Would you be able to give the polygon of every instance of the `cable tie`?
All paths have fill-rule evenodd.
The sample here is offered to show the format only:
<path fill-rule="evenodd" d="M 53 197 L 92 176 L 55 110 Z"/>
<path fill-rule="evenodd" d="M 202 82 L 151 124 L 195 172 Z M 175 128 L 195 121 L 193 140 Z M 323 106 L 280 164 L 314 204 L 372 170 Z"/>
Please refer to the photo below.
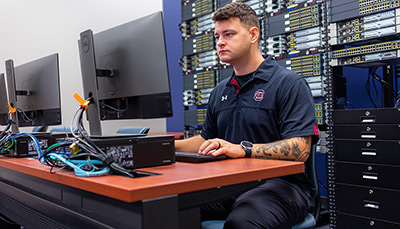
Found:
<path fill-rule="evenodd" d="M 108 156 L 107 156 L 103 162 L 103 165 L 108 167 L 108 166 L 114 162 L 114 159 L 112 157 Z"/>
<path fill-rule="evenodd" d="M 85 100 L 76 93 L 73 94 L 75 95 L 73 95 L 76 100 L 80 103 L 80 106 L 86 110 L 87 109 L 90 102 L 90 101 Z"/>
<path fill-rule="evenodd" d="M 8 104 L 9 110 L 8 114 L 12 114 L 11 113 L 13 114 L 16 113 L 16 108 L 13 108 L 9 102 Z"/>

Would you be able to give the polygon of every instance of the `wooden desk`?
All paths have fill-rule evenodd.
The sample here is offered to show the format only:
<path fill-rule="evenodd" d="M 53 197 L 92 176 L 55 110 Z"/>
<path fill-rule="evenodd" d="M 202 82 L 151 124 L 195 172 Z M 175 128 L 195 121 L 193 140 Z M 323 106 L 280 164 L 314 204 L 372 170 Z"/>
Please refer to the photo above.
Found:
<path fill-rule="evenodd" d="M 154 132 L 154 133 L 150 131 L 148 134 L 149 135 L 174 135 L 174 138 L 177 139 L 183 139 L 184 137 L 184 133 L 182 132 Z"/>
<path fill-rule="evenodd" d="M 43 228 L 49 225 L 53 228 L 62 227 L 81 227 L 102 228 L 106 227 L 157 228 L 187 228 L 192 223 L 196 224 L 192 228 L 200 228 L 199 209 L 200 205 L 225 196 L 229 196 L 236 192 L 257 184 L 257 180 L 304 172 L 304 163 L 297 162 L 275 161 L 251 159 L 234 159 L 200 164 L 178 163 L 172 165 L 139 169 L 143 171 L 162 174 L 160 175 L 137 178 L 130 178 L 119 176 L 107 176 L 87 178 L 76 177 L 73 172 L 65 170 L 53 174 L 49 172 L 50 168 L 39 163 L 36 159 L 22 158 L 10 158 L 0 157 L 0 212 L 23 226 Z"/>

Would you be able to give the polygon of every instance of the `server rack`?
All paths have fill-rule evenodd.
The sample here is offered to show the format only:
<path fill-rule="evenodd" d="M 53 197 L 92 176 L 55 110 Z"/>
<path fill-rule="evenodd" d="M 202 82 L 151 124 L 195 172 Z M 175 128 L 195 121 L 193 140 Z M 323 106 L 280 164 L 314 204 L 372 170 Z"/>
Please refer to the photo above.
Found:
<path fill-rule="evenodd" d="M 337 0 L 327 0 L 326 4 L 327 14 L 327 29 L 328 45 L 326 50 L 329 56 L 329 61 L 327 69 L 327 160 L 328 196 L 331 228 L 400 228 L 400 219 L 396 213 L 398 209 L 399 189 L 396 175 L 400 163 L 397 152 L 399 147 L 399 106 L 398 75 L 399 49 L 398 45 L 400 16 L 399 1 L 383 0 L 355 0 L 351 1 Z M 347 92 L 364 86 L 367 93 L 363 101 L 370 101 L 368 105 L 360 105 L 357 110 L 341 91 L 341 84 L 336 80 L 344 75 L 348 82 L 353 77 L 344 73 L 348 66 L 358 67 L 360 71 L 369 70 L 366 82 L 352 87 L 348 85 Z"/>

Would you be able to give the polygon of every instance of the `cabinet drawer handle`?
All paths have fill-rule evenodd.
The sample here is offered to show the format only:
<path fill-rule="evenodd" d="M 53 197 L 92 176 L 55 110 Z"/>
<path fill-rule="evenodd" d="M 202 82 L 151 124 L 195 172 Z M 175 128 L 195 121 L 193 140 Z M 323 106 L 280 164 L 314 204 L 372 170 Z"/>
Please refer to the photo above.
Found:
<path fill-rule="evenodd" d="M 375 139 L 376 137 L 376 135 L 374 134 L 361 134 L 361 138 Z"/>
<path fill-rule="evenodd" d="M 374 180 L 378 180 L 378 176 L 367 175 L 363 175 L 363 179 Z"/>
<path fill-rule="evenodd" d="M 362 152 L 360 153 L 364 156 L 376 156 L 376 152 Z"/>
<path fill-rule="evenodd" d="M 375 121 L 375 119 L 371 118 L 369 119 L 365 118 L 364 120 L 363 118 L 361 122 L 364 123 L 374 123 Z"/>
<path fill-rule="evenodd" d="M 379 209 L 379 205 L 375 204 L 367 203 L 368 204 L 364 204 L 365 209 L 366 208 Z"/>

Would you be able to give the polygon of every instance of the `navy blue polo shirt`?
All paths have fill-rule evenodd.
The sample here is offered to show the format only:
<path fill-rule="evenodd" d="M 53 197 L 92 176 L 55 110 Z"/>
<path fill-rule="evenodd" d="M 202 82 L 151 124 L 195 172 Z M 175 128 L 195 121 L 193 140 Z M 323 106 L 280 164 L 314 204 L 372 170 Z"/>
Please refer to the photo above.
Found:
<path fill-rule="evenodd" d="M 219 83 L 211 93 L 207 110 L 207 116 L 202 129 L 201 136 L 206 139 L 220 138 L 235 144 L 239 144 L 242 140 L 247 140 L 253 143 L 267 143 L 279 140 L 312 135 L 314 143 L 318 138 L 315 136 L 318 135 L 317 122 L 315 116 L 314 104 L 311 92 L 305 80 L 295 73 L 277 64 L 269 55 L 255 72 L 248 82 L 240 87 L 235 79 L 233 75 Z M 302 179 L 294 178 L 293 180 L 289 175 L 288 180 L 292 183 L 296 183 L 302 186 Z"/>
<path fill-rule="evenodd" d="M 269 55 L 264 62 L 257 69 L 250 80 L 240 88 L 236 82 L 233 76 L 224 80 L 215 87 L 211 94 L 208 105 L 206 118 L 201 135 L 205 139 L 220 138 L 228 141 L 232 143 L 237 144 L 244 140 L 250 141 L 254 143 L 267 143 L 275 141 L 294 137 L 316 135 L 318 134 L 313 99 L 309 88 L 305 80 L 293 72 L 279 65 Z"/>

